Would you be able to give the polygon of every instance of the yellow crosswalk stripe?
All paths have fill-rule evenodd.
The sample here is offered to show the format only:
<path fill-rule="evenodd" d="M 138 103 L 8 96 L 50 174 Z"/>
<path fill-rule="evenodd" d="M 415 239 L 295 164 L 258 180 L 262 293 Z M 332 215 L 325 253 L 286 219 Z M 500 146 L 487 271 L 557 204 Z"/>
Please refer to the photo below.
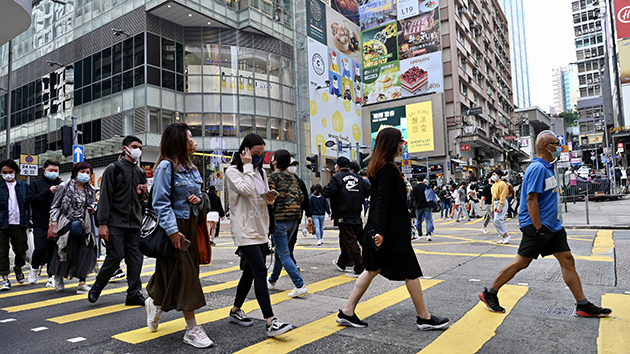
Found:
<path fill-rule="evenodd" d="M 306 345 L 328 336 L 347 327 L 341 326 L 336 323 L 337 314 L 335 313 L 297 328 L 277 338 L 269 339 L 238 351 L 239 354 L 252 353 L 288 353 Z M 394 305 L 408 298 L 409 294 L 405 285 L 398 288 L 374 297 L 359 304 L 356 311 L 358 317 L 364 319 L 375 314 L 384 309 Z M 422 287 L 427 289 L 443 281 L 441 280 L 429 279 L 431 280 L 421 279 Z"/>
<path fill-rule="evenodd" d="M 630 296 L 622 294 L 603 294 L 602 299 L 601 306 L 613 309 L 612 317 L 604 318 L 600 318 L 599 329 L 599 335 L 597 339 L 597 345 L 598 353 L 603 354 L 625 354 L 630 353 L 630 336 L 628 331 L 630 327 Z"/>
<path fill-rule="evenodd" d="M 184 318 L 179 319 L 159 324 L 159 328 L 157 332 L 152 332 L 146 327 L 121 333 L 111 337 L 128 343 L 136 344 L 144 342 L 184 330 L 186 326 Z M 335 286 L 347 283 L 356 279 L 342 275 L 334 277 L 326 279 L 312 284 L 307 284 L 308 289 L 310 294 L 326 290 Z M 218 321 L 227 317 L 232 306 L 223 307 L 223 308 L 197 313 L 195 316 L 198 324 L 203 324 Z M 287 296 L 290 291 L 283 292 L 274 294 L 270 296 L 272 305 L 292 299 Z M 260 308 L 256 300 L 251 300 L 244 303 L 242 307 L 243 311 L 250 312 Z"/>
<path fill-rule="evenodd" d="M 527 292 L 529 288 L 525 286 L 504 285 L 501 289 L 500 294 L 501 300 L 501 304 L 506 310 L 505 314 L 501 314 L 490 312 L 484 303 L 480 302 L 468 312 L 458 321 L 418 353 L 424 354 L 445 353 L 445 348 L 448 348 L 447 352 L 460 354 L 477 353 L 485 343 L 496 334 L 495 330 L 499 327 L 515 305 Z"/>
<path fill-rule="evenodd" d="M 20 305 L 3 308 L 1 309 L 10 313 L 29 310 L 77 301 L 84 300 L 87 298 L 87 294 L 77 294 L 79 295 L 74 295 L 50 299 L 47 300 Z M 238 270 L 239 266 L 227 268 L 201 273 L 199 277 L 201 278 L 217 274 L 225 273 Z M 123 292 L 125 288 L 119 287 L 117 288 L 109 289 L 101 291 L 101 296 L 106 295 Z M 153 274 L 153 271 L 149 272 L 143 273 L 140 275 L 149 275 Z"/>
<path fill-rule="evenodd" d="M 613 237 L 613 230 L 598 230 L 597 234 L 593 243 L 592 252 L 592 258 L 611 261 L 614 260 L 614 247 L 615 245 Z"/>

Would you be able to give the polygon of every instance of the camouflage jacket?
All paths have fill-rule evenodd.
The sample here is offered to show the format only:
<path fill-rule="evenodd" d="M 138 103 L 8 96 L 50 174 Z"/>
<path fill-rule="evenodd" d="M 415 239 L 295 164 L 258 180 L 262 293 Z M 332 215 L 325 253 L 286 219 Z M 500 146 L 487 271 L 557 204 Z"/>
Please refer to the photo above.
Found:
<path fill-rule="evenodd" d="M 286 171 L 276 171 L 268 176 L 269 188 L 271 190 L 276 190 L 279 194 L 274 204 L 274 214 L 277 221 L 300 220 L 302 214 L 301 203 L 305 197 L 300 189 L 297 178 Z"/>

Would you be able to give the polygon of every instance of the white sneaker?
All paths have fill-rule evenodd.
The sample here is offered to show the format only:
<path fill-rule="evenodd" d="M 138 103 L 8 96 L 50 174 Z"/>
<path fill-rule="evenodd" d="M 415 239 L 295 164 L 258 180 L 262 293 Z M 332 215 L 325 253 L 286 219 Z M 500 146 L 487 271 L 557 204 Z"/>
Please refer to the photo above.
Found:
<path fill-rule="evenodd" d="M 317 243 L 318 246 L 322 245 L 323 241 L 322 243 L 322 240 L 318 240 Z"/>
<path fill-rule="evenodd" d="M 34 284 L 37 283 L 38 279 L 38 271 L 35 269 L 31 268 L 31 271 L 29 272 L 28 281 L 30 284 Z"/>
<path fill-rule="evenodd" d="M 432 240 L 431 234 L 427 234 L 427 240 L 430 241 Z"/>
<path fill-rule="evenodd" d="M 279 320 L 276 318 L 274 318 L 271 325 L 266 325 L 266 330 L 268 338 L 269 337 L 274 337 L 280 335 L 289 331 L 293 328 L 290 324 L 284 323 Z"/>
<path fill-rule="evenodd" d="M 346 272 L 345 268 L 346 267 L 342 268 L 337 264 L 337 261 L 333 260 L 332 261 L 333 265 L 334 264 L 338 271 L 342 272 Z"/>
<path fill-rule="evenodd" d="M 58 292 L 60 292 L 64 290 L 65 286 L 63 277 L 57 277 L 56 275 L 55 280 L 55 290 Z"/>
<path fill-rule="evenodd" d="M 288 297 L 296 298 L 307 294 L 308 292 L 308 291 L 305 284 L 303 286 L 299 288 L 295 287 L 288 295 Z"/>
<path fill-rule="evenodd" d="M 205 332 L 201 327 L 198 325 L 188 329 L 187 330 L 183 338 L 184 343 L 189 344 L 197 348 L 205 348 L 210 347 L 214 344 L 209 338 Z"/>
<path fill-rule="evenodd" d="M 511 239 L 511 236 L 508 235 L 508 236 L 502 239 L 502 244 L 508 244 L 510 239 Z"/>
<path fill-rule="evenodd" d="M 79 294 L 85 294 L 89 293 L 89 292 L 91 288 L 90 286 L 83 284 L 85 285 L 79 285 L 77 288 L 76 293 Z"/>
<path fill-rule="evenodd" d="M 271 283 L 267 278 L 267 284 L 268 290 L 275 290 L 276 288 L 276 283 Z"/>
<path fill-rule="evenodd" d="M 148 297 L 145 301 L 145 307 L 147 315 L 147 324 L 151 332 L 157 331 L 160 317 L 163 311 L 155 306 L 152 298 Z"/>
<path fill-rule="evenodd" d="M 488 234 L 488 233 L 487 229 L 483 228 L 481 228 L 481 230 L 484 234 Z"/>
<path fill-rule="evenodd" d="M 51 288 L 55 287 L 55 282 L 54 278 L 56 277 L 52 276 L 50 277 L 49 277 L 45 286 L 46 287 Z"/>

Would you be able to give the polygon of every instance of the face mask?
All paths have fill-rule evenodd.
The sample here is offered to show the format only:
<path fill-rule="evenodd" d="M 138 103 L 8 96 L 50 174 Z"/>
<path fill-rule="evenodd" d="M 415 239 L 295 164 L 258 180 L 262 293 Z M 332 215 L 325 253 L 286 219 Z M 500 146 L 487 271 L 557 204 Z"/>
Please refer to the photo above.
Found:
<path fill-rule="evenodd" d="M 189 148 L 189 154 L 191 155 L 195 152 L 197 151 L 197 146 L 198 146 L 196 141 L 194 139 L 190 139 L 192 142 L 192 147 Z"/>
<path fill-rule="evenodd" d="M 297 170 L 297 166 L 289 166 L 287 169 L 288 172 L 292 174 L 295 174 Z"/>
<path fill-rule="evenodd" d="M 54 180 L 58 178 L 59 174 L 58 172 L 52 172 L 46 171 L 45 173 L 45 177 L 51 180 Z"/>
<path fill-rule="evenodd" d="M 402 144 L 399 144 L 397 152 L 397 157 L 402 156 L 404 152 L 405 148 L 406 147 Z"/>
<path fill-rule="evenodd" d="M 554 160 L 560 157 L 561 154 L 563 149 L 562 148 L 561 146 L 556 146 L 555 149 L 555 151 L 551 152 L 552 157 Z"/>
<path fill-rule="evenodd" d="M 9 182 L 13 180 L 14 180 L 15 176 L 15 174 L 3 174 L 2 176 L 5 180 L 5 181 Z"/>
<path fill-rule="evenodd" d="M 491 177 L 491 179 L 494 183 L 495 182 L 498 180 L 498 176 L 494 175 Z"/>
<path fill-rule="evenodd" d="M 86 173 L 79 173 L 76 178 L 78 182 L 85 183 L 89 181 L 90 179 L 90 175 Z"/>
<path fill-rule="evenodd" d="M 127 146 L 127 150 L 125 150 L 125 153 L 134 160 L 138 160 L 142 154 L 142 150 L 138 148 L 139 149 L 132 149 L 128 147 Z"/>
<path fill-rule="evenodd" d="M 259 165 L 263 158 L 263 157 L 261 154 L 260 156 L 256 155 L 252 155 L 252 163 L 254 166 L 258 166 Z"/>

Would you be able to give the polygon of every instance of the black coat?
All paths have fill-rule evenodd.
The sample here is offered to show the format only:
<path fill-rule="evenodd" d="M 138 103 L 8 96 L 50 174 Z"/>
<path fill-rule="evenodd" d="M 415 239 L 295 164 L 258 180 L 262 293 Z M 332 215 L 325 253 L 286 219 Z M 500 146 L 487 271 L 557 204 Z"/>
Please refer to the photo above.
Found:
<path fill-rule="evenodd" d="M 27 202 L 30 206 L 31 210 L 31 215 L 34 228 L 48 228 L 50 216 L 50 210 L 54 196 L 50 189 L 53 185 L 58 185 L 61 183 L 61 179 L 50 180 L 44 177 L 35 180 L 30 185 L 27 194 Z"/>
<path fill-rule="evenodd" d="M 218 212 L 220 217 L 224 217 L 225 216 L 225 212 L 222 206 L 221 200 L 220 199 L 216 194 L 212 195 L 208 195 L 210 203 L 210 206 L 203 206 L 208 208 L 205 213 L 212 211 Z"/>
<path fill-rule="evenodd" d="M 364 181 L 362 177 L 349 171 L 344 169 L 333 176 L 328 184 L 324 188 L 322 192 L 323 197 L 330 198 L 330 203 L 332 210 L 332 215 L 333 219 L 353 218 L 361 218 L 364 203 L 366 198 L 370 196 L 370 185 Z"/>
<path fill-rule="evenodd" d="M 371 185 L 371 202 L 368 220 L 365 230 L 370 230 L 375 229 L 376 233 L 383 236 L 383 248 L 393 252 L 414 253 L 411 243 L 411 219 L 407 207 L 407 200 L 406 185 L 397 167 L 392 163 L 386 163 L 374 177 L 370 179 Z M 368 236 L 368 232 L 365 232 L 363 238 L 363 245 L 369 245 L 371 241 Z"/>

